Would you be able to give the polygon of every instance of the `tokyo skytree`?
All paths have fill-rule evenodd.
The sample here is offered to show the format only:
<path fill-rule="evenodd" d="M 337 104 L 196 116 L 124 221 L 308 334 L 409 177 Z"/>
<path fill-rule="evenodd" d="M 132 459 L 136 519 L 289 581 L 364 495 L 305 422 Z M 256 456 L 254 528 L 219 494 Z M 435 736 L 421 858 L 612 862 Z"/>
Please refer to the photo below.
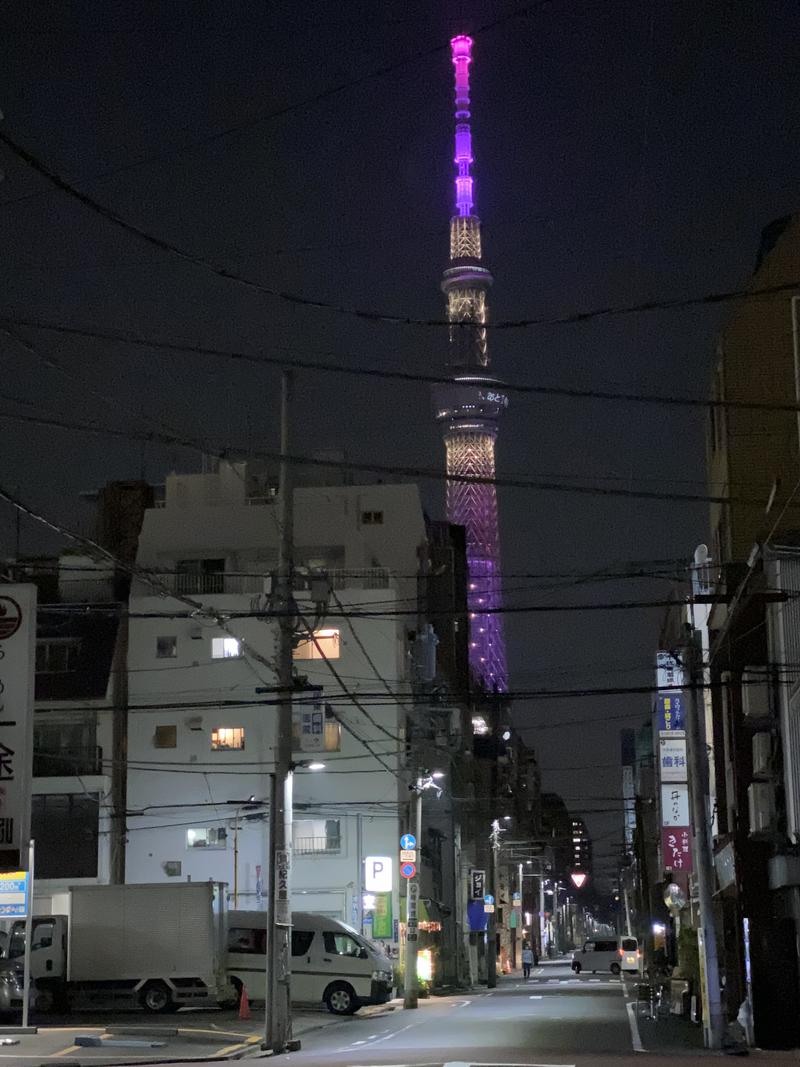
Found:
<path fill-rule="evenodd" d="M 471 483 L 470 479 L 494 480 L 495 476 L 495 448 L 499 419 L 509 402 L 501 382 L 488 373 L 487 294 L 494 279 L 482 262 L 480 221 L 474 210 L 469 78 L 473 41 L 468 36 L 456 36 L 450 43 L 455 73 L 455 211 L 450 224 L 450 265 L 444 272 L 441 287 L 447 298 L 447 313 L 450 324 L 447 370 L 453 382 L 434 388 L 437 421 L 442 425 L 447 467 L 447 514 L 450 522 L 466 527 L 468 567 L 469 649 L 472 675 L 490 691 L 507 691 L 506 653 L 501 614 L 501 580 L 497 500 L 495 484 Z"/>

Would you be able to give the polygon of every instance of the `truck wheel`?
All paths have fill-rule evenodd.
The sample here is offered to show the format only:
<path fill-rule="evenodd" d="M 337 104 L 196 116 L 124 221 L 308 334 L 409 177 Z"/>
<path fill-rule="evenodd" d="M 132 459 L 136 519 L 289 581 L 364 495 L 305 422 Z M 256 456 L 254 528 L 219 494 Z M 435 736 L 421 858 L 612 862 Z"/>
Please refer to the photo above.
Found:
<path fill-rule="evenodd" d="M 153 981 L 146 984 L 140 994 L 140 1004 L 147 1013 L 165 1013 L 175 1010 L 176 1006 L 172 998 L 170 989 L 163 981 Z"/>
<path fill-rule="evenodd" d="M 359 1004 L 355 992 L 351 986 L 343 982 L 337 982 L 328 987 L 324 995 L 324 1000 L 330 1012 L 339 1015 L 352 1015 L 358 1010 Z"/>
<path fill-rule="evenodd" d="M 235 998 L 223 1002 L 220 1006 L 223 1010 L 237 1010 L 240 1006 L 243 984 L 238 978 L 233 978 L 229 981 L 235 992 Z"/>

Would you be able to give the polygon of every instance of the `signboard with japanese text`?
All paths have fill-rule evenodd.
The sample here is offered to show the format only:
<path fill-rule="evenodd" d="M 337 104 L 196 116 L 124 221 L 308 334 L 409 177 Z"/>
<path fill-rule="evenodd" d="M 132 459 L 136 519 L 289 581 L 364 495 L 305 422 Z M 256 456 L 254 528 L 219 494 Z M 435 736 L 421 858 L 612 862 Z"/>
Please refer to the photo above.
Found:
<path fill-rule="evenodd" d="M 293 715 L 296 733 L 299 731 L 300 751 L 307 752 L 317 752 L 324 751 L 325 743 L 324 733 L 325 719 L 325 713 L 321 704 L 313 704 L 295 711 Z"/>
<path fill-rule="evenodd" d="M 684 686 L 686 678 L 685 669 L 676 654 L 668 651 L 659 651 L 656 655 L 656 676 L 658 689 L 679 689 Z"/>
<path fill-rule="evenodd" d="M 416 863 L 417 854 L 415 849 L 400 849 L 400 863 L 409 862 Z"/>
<path fill-rule="evenodd" d="M 275 902 L 275 922 L 279 925 L 291 926 L 291 908 L 289 878 L 290 857 L 288 851 L 278 850 L 275 854 L 276 869 L 275 874 L 276 895 Z"/>
<path fill-rule="evenodd" d="M 28 872 L 24 871 L 0 873 L 0 918 L 23 918 L 27 917 L 28 893 Z"/>
<path fill-rule="evenodd" d="M 686 826 L 662 827 L 662 849 L 664 869 L 668 871 L 679 871 L 688 872 L 692 870 L 691 833 L 690 828 Z"/>
<path fill-rule="evenodd" d="M 661 737 L 659 741 L 659 758 L 660 778 L 663 783 L 682 782 L 687 782 L 687 766 L 686 743 L 685 739 L 681 737 Z"/>
<path fill-rule="evenodd" d="M 486 874 L 485 870 L 481 869 L 470 869 L 470 898 L 474 900 L 482 900 L 485 894 Z"/>
<path fill-rule="evenodd" d="M 31 584 L 9 584 L 2 586 L 0 598 L 0 869 L 16 871 L 27 863 L 27 846 L 30 835 L 34 674 L 36 625 L 36 587 Z"/>
<path fill-rule="evenodd" d="M 661 786 L 662 814 L 662 826 L 672 828 L 690 826 L 688 785 L 675 783 Z"/>
<path fill-rule="evenodd" d="M 659 692 L 656 699 L 657 729 L 660 736 L 666 734 L 684 736 L 686 727 L 686 698 L 684 693 L 678 690 L 671 692 Z"/>
<path fill-rule="evenodd" d="M 375 901 L 375 906 L 372 916 L 372 934 L 373 938 L 391 939 L 393 931 L 392 898 L 391 893 L 376 894 Z"/>

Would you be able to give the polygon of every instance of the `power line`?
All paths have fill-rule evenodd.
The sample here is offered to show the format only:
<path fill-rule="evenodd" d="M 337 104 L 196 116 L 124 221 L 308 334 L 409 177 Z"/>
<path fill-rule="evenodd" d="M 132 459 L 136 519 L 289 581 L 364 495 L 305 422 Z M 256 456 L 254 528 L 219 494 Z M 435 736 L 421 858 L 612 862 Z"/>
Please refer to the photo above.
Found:
<path fill-rule="evenodd" d="M 59 189 L 100 217 L 149 245 L 185 263 L 191 264 L 218 277 L 293 306 L 318 310 L 370 322 L 422 327 L 474 329 L 474 323 L 434 319 L 423 319 L 387 312 L 339 305 L 320 299 L 265 285 L 234 270 L 195 254 L 133 223 L 75 186 L 0 129 L 0 140 L 11 152 Z M 542 326 L 568 325 L 659 310 L 680 310 L 700 306 L 712 306 L 735 300 L 752 299 L 794 291 L 800 288 L 800 280 L 756 289 L 743 288 L 706 293 L 699 296 L 646 301 L 629 305 L 608 306 L 560 315 L 490 322 L 484 326 L 495 331 Z"/>
<path fill-rule="evenodd" d="M 198 355 L 270 367 L 303 370 L 349 376 L 370 377 L 386 380 L 433 385 L 452 384 L 453 377 L 344 363 L 342 354 L 330 361 L 250 353 L 238 350 L 174 341 L 162 338 L 148 337 L 122 330 L 81 327 L 56 322 L 4 314 L 0 314 L 0 321 L 17 326 L 87 339 L 113 341 L 129 346 L 170 351 L 177 354 Z M 706 398 L 543 385 L 530 383 L 501 382 L 502 390 L 514 394 L 637 403 L 666 406 L 728 410 L 743 410 L 797 413 L 800 409 L 800 403 Z M 770 295 L 771 289 L 753 290 L 753 296 Z M 781 287 L 792 291 L 800 287 L 800 281 Z M 283 351 L 296 352 L 295 347 L 277 346 Z"/>
<path fill-rule="evenodd" d="M 356 472 L 369 472 L 390 476 L 479 485 L 486 484 L 501 488 L 512 488 L 604 497 L 705 504 L 710 503 L 735 504 L 763 509 L 765 500 L 742 497 L 669 492 L 540 481 L 515 477 L 501 477 L 489 478 L 467 475 L 448 474 L 437 468 L 427 468 L 382 464 L 369 460 L 350 461 L 302 455 L 288 455 L 285 460 L 293 466 L 325 468 Z M 231 460 L 232 452 L 226 449 L 216 451 L 191 438 L 155 431 L 121 430 L 115 427 L 104 427 L 97 424 L 25 415 L 20 413 L 0 411 L 0 419 L 159 444 L 180 445 L 195 451 L 200 450 L 226 461 Z M 278 452 L 259 449 L 248 449 L 253 458 L 276 462 L 280 457 Z"/>
<path fill-rule="evenodd" d="M 277 108 L 259 112 L 246 119 L 184 144 L 176 148 L 167 149 L 109 169 L 91 176 L 86 180 L 95 181 L 125 173 L 175 157 L 233 135 L 326 101 L 348 90 L 396 72 L 409 64 L 428 57 L 448 52 L 451 45 L 447 42 L 414 52 L 399 59 L 338 83 Z M 471 36 L 481 35 L 514 20 L 532 14 L 555 0 L 536 0 L 479 26 Z M 0 207 L 18 203 L 43 195 L 40 191 L 0 202 Z"/>

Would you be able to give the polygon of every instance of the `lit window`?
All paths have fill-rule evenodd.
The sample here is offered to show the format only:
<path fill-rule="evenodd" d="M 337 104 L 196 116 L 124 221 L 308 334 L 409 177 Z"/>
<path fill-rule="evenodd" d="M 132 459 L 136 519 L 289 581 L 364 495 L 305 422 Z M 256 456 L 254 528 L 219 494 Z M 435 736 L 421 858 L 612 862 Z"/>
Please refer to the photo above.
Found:
<path fill-rule="evenodd" d="M 212 730 L 211 739 L 211 749 L 215 751 L 236 750 L 243 750 L 245 747 L 245 739 L 244 728 L 240 727 L 231 728 L 221 727 Z"/>
<path fill-rule="evenodd" d="M 212 638 L 212 658 L 217 659 L 239 657 L 241 653 L 239 640 L 234 637 L 225 636 Z"/>
<path fill-rule="evenodd" d="M 225 849 L 227 845 L 227 831 L 225 827 L 206 827 L 195 829 L 187 829 L 186 834 L 186 849 L 202 848 L 217 849 Z"/>
<path fill-rule="evenodd" d="M 156 641 L 156 658 L 177 658 L 177 636 L 157 636 Z"/>
<path fill-rule="evenodd" d="M 310 639 L 303 641 L 293 652 L 293 658 L 297 660 L 309 660 L 338 659 L 340 655 L 340 629 L 325 628 L 314 632 L 315 641 Z"/>
<path fill-rule="evenodd" d="M 489 728 L 485 719 L 481 716 L 475 716 L 472 720 L 473 735 L 485 735 L 489 733 Z"/>

